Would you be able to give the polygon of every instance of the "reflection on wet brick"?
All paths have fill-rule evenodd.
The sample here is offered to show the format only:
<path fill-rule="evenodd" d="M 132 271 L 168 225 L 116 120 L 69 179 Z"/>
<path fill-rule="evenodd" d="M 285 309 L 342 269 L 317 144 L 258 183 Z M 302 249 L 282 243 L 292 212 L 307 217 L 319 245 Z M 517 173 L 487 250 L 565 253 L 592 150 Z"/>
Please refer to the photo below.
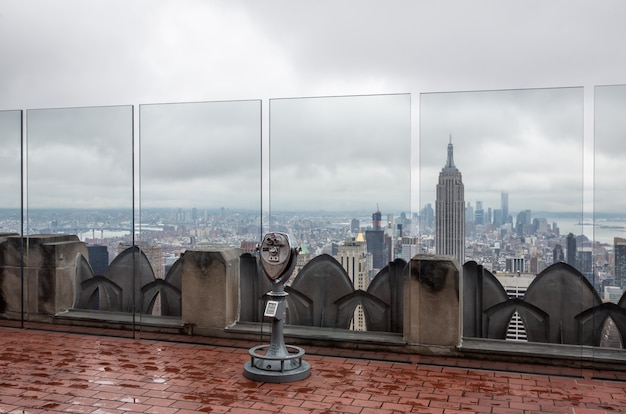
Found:
<path fill-rule="evenodd" d="M 182 414 L 204 412 L 243 413 L 399 413 L 404 412 L 449 414 L 463 412 L 490 413 L 613 413 L 626 411 L 626 382 L 596 380 L 573 376 L 542 375 L 443 365 L 453 363 L 453 359 L 401 355 L 396 358 L 389 354 L 358 352 L 358 358 L 351 358 L 346 349 L 308 349 L 306 359 L 312 365 L 311 376 L 299 382 L 280 384 L 257 383 L 243 377 L 243 365 L 249 358 L 245 342 L 213 340 L 213 343 L 193 344 L 154 340 L 140 340 L 79 334 L 0 328 L 0 412 L 91 413 L 116 413 L 139 412 L 161 414 Z M 535 367 L 529 366 L 526 372 L 534 372 Z"/>

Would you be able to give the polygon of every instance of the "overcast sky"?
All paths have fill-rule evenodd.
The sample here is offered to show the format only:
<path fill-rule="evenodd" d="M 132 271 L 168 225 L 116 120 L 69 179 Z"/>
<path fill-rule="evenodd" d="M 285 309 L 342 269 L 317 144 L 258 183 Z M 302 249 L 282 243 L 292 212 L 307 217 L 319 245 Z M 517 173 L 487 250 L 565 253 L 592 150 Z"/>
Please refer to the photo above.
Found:
<path fill-rule="evenodd" d="M 476 201 L 482 201 L 484 208 L 501 209 L 501 192 L 509 192 L 509 211 L 516 212 L 527 209 L 549 211 L 581 211 L 583 206 L 583 88 L 559 88 L 425 94 L 421 96 L 420 150 L 419 169 L 423 203 L 434 203 L 439 173 L 446 163 L 447 145 L 451 140 L 454 150 L 454 163 L 462 173 L 465 192 L 465 201 L 476 207 Z"/>
<path fill-rule="evenodd" d="M 184 136 L 174 132 L 181 119 L 172 106 L 171 117 L 152 117 L 153 126 L 171 123 L 142 140 L 144 200 L 174 204 L 177 199 L 197 207 L 208 198 L 192 196 L 183 183 L 191 181 L 196 189 L 210 186 L 220 198 L 230 198 L 257 166 L 254 161 L 232 162 L 233 149 L 255 141 L 261 131 L 264 154 L 269 155 L 271 105 L 278 105 L 277 98 L 410 94 L 410 142 L 392 141 L 411 152 L 411 203 L 414 211 L 430 200 L 438 171 L 444 165 L 447 141 L 452 133 L 456 164 L 463 173 L 468 201 L 488 200 L 508 190 L 512 209 L 590 209 L 593 166 L 594 103 L 618 99 L 624 109 L 625 94 L 606 93 L 594 95 L 594 85 L 626 84 L 625 1 L 551 1 L 342 1 L 72 0 L 3 0 L 0 4 L 0 110 L 108 106 L 106 117 L 121 117 L 119 132 L 81 112 L 92 128 L 72 127 L 84 137 L 70 145 L 51 130 L 40 136 L 48 151 L 29 156 L 29 165 L 55 160 L 59 175 L 28 186 L 31 202 L 58 203 L 56 195 L 76 191 L 60 187 L 57 181 L 91 179 L 109 184 L 105 204 L 130 192 L 125 174 L 130 167 L 128 106 L 166 102 L 251 101 L 253 106 L 220 105 L 220 110 L 233 111 L 219 120 L 207 114 L 195 129 L 186 120 Z M 302 170 L 304 158 L 329 161 L 312 180 L 308 169 L 311 193 L 328 181 L 337 180 L 336 155 L 328 159 L 334 143 L 342 156 L 341 171 L 357 172 L 382 194 L 391 185 L 386 171 L 364 170 L 364 156 L 348 134 L 344 141 L 312 146 L 307 154 L 283 158 Z M 620 169 L 626 148 L 624 116 L 614 115 L 614 105 L 602 104 L 602 136 L 618 143 L 602 153 L 600 174 L 616 178 L 611 171 Z M 19 153 L 19 134 L 5 123 L 6 113 L 0 114 L 2 171 L 12 163 L 7 154 Z M 294 125 L 293 145 L 300 150 L 331 126 L 323 123 L 317 133 L 303 120 Z M 360 134 L 358 141 L 379 140 L 377 151 L 384 166 L 392 148 L 374 127 L 373 135 Z M 339 103 L 348 110 L 345 98 L 315 100 L 326 108 L 310 109 L 310 121 Z M 364 125 L 350 116 L 361 110 L 358 104 L 342 114 L 342 124 L 357 128 Z M 612 196 L 596 204 L 626 211 L 626 199 Z M 86 131 L 105 140 L 81 149 Z M 284 105 L 272 109 L 273 123 L 290 114 Z M 158 194 L 152 185 L 162 178 L 173 194 Z M 14 195 L 12 180 L 2 179 L 0 193 Z M 322 200 L 333 192 L 319 192 L 320 205 L 342 205 L 335 199 Z M 61 174 L 69 165 L 82 172 L 83 178 Z M 399 131 L 406 127 L 405 107 L 396 118 Z M 384 111 L 367 121 L 390 122 Z M 507 91 L 511 90 L 553 88 L 544 93 Z M 47 176 L 43 169 L 29 172 L 29 179 Z M 239 157 L 255 157 L 248 145 Z M 97 200 L 98 194 L 84 193 L 83 200 Z M 536 172 L 548 166 L 554 168 L 543 177 Z M 218 173 L 224 188 L 216 188 L 214 176 Z M 217 107 L 194 107 L 217 114 Z M 219 138 L 234 145 L 217 145 Z M 301 101 L 283 100 L 292 107 Z M 39 122 L 50 122 L 41 112 Z M 261 120 L 255 107 L 262 105 Z M 507 89 L 503 92 L 469 92 Z M 580 181 L 572 179 L 582 170 Z M 211 158 L 221 151 L 226 156 Z M 382 104 L 388 110 L 396 104 Z M 40 186 L 42 195 L 33 193 Z"/>
<path fill-rule="evenodd" d="M 203 208 L 241 208 L 259 211 L 261 203 L 261 100 L 244 101 L 144 105 L 140 107 L 140 133 L 141 206 L 146 207 Z"/>
<path fill-rule="evenodd" d="M 309 210 L 333 210 L 374 212 L 379 207 L 383 213 L 410 213 L 411 175 L 411 101 L 410 94 L 338 97 L 285 99 L 274 99 L 270 101 L 270 201 L 272 211 L 298 210 L 305 207 Z"/>

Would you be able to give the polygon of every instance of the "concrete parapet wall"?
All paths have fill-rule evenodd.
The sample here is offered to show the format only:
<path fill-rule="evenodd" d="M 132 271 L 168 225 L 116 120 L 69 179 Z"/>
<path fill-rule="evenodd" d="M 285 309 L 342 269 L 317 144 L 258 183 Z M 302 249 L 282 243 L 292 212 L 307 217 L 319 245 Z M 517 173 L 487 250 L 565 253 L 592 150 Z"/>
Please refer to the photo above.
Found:
<path fill-rule="evenodd" d="M 194 333 L 223 331 L 227 327 L 232 325 L 237 321 L 239 313 L 239 265 L 240 249 L 235 248 L 215 250 L 190 250 L 184 253 L 181 259 L 182 263 L 182 323 L 190 326 Z"/>
<path fill-rule="evenodd" d="M 452 258 L 446 256 L 418 255 L 411 259 L 405 274 L 404 295 L 404 323 L 403 336 L 409 347 L 417 347 L 423 352 L 443 354 L 453 354 L 461 339 L 459 285 L 461 272 L 458 263 Z"/>
<path fill-rule="evenodd" d="M 3 294 L 3 303 L 0 310 L 8 317 L 15 313 L 18 317 L 23 305 L 20 300 L 23 286 L 24 310 L 30 320 L 44 320 L 60 312 L 71 308 L 74 300 L 74 279 L 76 270 L 75 261 L 77 253 L 88 254 L 85 244 L 74 235 L 32 235 L 23 239 L 24 259 L 24 265 L 23 270 L 24 280 L 22 285 L 22 258 L 21 254 L 22 240 L 19 235 L 10 235 L 2 240 L 0 244 L 0 255 L 2 262 L 0 268 L 0 284 Z"/>
<path fill-rule="evenodd" d="M 389 345 L 390 332 L 368 332 L 368 339 L 359 338 L 359 346 L 388 347 L 405 352 L 452 355 L 458 353 L 457 348 L 461 341 L 459 284 L 460 280 L 460 268 L 453 258 L 418 254 L 405 268 L 404 280 L 399 280 L 402 284 L 402 332 L 391 336 L 394 342 Z M 180 323 L 189 334 L 203 336 L 235 337 L 242 334 L 233 328 L 239 321 L 241 301 L 258 301 L 258 297 L 240 298 L 240 268 L 241 253 L 239 248 L 187 250 L 180 259 Z M 24 309 L 27 320 L 45 321 L 72 307 L 74 302 L 77 252 L 88 258 L 87 247 L 74 235 L 37 235 L 24 240 Z M 0 281 L 3 297 L 3 317 L 11 319 L 11 314 L 19 317 L 22 305 L 20 301 L 22 285 L 21 250 L 21 239 L 19 235 L 2 235 L 0 242 Z M 299 341 L 319 341 L 320 333 L 312 326 L 311 337 L 303 336 Z M 330 335 L 329 342 L 345 340 L 345 335 Z"/>

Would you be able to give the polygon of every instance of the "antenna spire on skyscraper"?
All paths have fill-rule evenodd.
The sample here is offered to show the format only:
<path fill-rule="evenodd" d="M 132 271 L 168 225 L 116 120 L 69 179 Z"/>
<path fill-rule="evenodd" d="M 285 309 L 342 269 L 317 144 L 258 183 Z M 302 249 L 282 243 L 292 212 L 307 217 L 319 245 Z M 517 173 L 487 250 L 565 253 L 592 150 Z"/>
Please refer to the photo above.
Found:
<path fill-rule="evenodd" d="M 447 161 L 445 166 L 443 170 L 446 171 L 456 171 L 457 169 L 454 164 L 453 156 L 453 152 L 452 137 L 450 133 L 450 138 L 447 150 Z"/>

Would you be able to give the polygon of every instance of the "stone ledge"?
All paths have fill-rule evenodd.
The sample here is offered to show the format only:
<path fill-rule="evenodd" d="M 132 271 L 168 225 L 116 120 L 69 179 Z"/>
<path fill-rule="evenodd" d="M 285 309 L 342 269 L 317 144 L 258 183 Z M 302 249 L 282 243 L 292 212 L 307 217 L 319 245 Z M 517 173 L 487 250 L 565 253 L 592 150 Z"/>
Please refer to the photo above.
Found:
<path fill-rule="evenodd" d="M 621 349 L 602 348 L 576 345 L 518 342 L 476 338 L 463 338 L 461 344 L 456 348 L 465 356 L 488 357 L 493 359 L 513 361 L 518 360 L 529 362 L 539 362 L 560 365 L 569 362 L 567 365 L 595 368 L 606 368 L 614 370 L 626 371 L 626 353 Z"/>
<path fill-rule="evenodd" d="M 55 315 L 55 320 L 68 322 L 74 325 L 80 325 L 87 323 L 91 325 L 95 324 L 114 325 L 126 326 L 133 325 L 138 325 L 142 327 L 170 330 L 181 332 L 186 328 L 180 317 L 162 316 L 158 316 L 120 312 L 98 311 L 79 309 L 69 309 Z"/>

